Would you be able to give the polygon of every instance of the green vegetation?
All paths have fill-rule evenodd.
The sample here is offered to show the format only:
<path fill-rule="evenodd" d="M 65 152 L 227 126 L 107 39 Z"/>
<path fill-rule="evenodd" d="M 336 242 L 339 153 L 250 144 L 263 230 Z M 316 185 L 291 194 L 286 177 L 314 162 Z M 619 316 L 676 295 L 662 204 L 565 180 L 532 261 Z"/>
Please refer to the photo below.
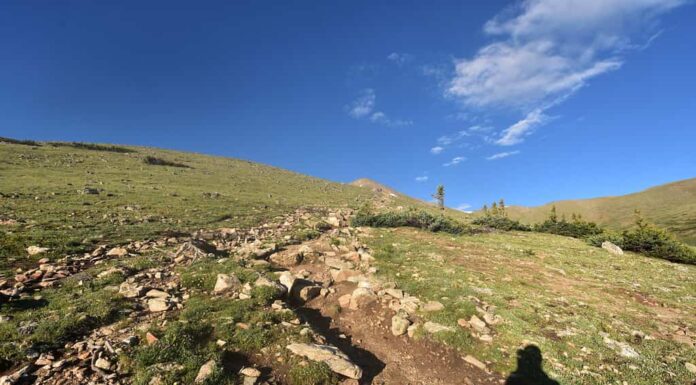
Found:
<path fill-rule="evenodd" d="M 437 192 L 431 196 L 437 201 L 438 208 L 441 210 L 444 210 L 445 206 L 444 200 L 445 198 L 445 193 L 444 186 L 442 185 L 438 185 L 436 191 Z"/>
<path fill-rule="evenodd" d="M 148 156 L 144 158 L 144 162 L 149 165 L 168 166 L 172 167 L 187 168 L 191 168 L 191 167 L 185 164 L 171 161 L 156 157 L 152 156 Z"/>
<path fill-rule="evenodd" d="M 696 361 L 696 353 L 688 342 L 678 342 L 681 325 L 696 324 L 696 304 L 691 299 L 696 288 L 696 266 L 673 264 L 663 260 L 643 257 L 629 252 L 618 257 L 573 238 L 533 232 L 497 232 L 453 237 L 449 235 L 406 228 L 393 230 L 374 229 L 364 240 L 373 250 L 379 273 L 385 281 L 395 282 L 397 286 L 425 301 L 436 300 L 445 305 L 445 310 L 421 314 L 424 318 L 453 328 L 454 332 L 444 332 L 426 336 L 490 363 L 494 370 L 505 375 L 516 367 L 515 353 L 524 343 L 533 342 L 541 348 L 547 373 L 563 384 L 592 385 L 625 383 L 640 385 L 688 383 L 692 378 L 683 363 Z M 459 326 L 456 320 L 481 314 L 475 308 L 481 306 L 477 299 L 493 307 L 503 321 L 491 327 L 493 343 L 478 341 L 468 329 Z M 626 358 L 603 337 L 627 344 L 639 354 L 639 358 Z M 650 337 L 640 339 L 641 332 Z"/>
<path fill-rule="evenodd" d="M 28 258 L 24 249 L 32 244 L 52 248 L 47 257 L 61 257 L 67 254 L 91 251 L 100 242 L 118 243 L 131 239 L 143 239 L 171 232 L 186 232 L 201 228 L 250 226 L 259 224 L 302 207 L 358 207 L 373 196 L 373 192 L 353 186 L 339 184 L 241 160 L 139 147 L 129 147 L 133 152 L 96 151 L 83 147 L 45 145 L 38 147 L 2 143 L 0 147 L 0 171 L 3 181 L 0 185 L 0 235 L 0 274 L 9 274 L 14 267 L 34 263 L 36 258 Z M 193 168 L 155 167 L 142 163 L 145 155 L 187 164 Z M 85 193 L 85 187 L 96 187 L 98 194 Z"/>
<path fill-rule="evenodd" d="M 534 231 L 553 234 L 567 236 L 581 239 L 600 234 L 604 231 L 596 223 L 584 221 L 580 215 L 573 213 L 571 221 L 567 221 L 565 217 L 562 217 L 559 221 L 555 206 L 553 206 L 549 217 L 542 223 L 534 225 L 533 229 Z"/>
<path fill-rule="evenodd" d="M 298 365 L 292 368 L 289 373 L 290 381 L 290 385 L 333 385 L 339 382 L 337 377 L 329 368 L 325 363 L 308 362 L 304 365 Z"/>
<path fill-rule="evenodd" d="M 101 151 L 121 153 L 132 153 L 137 152 L 133 149 L 120 146 L 110 145 L 105 145 L 89 143 L 75 142 L 50 142 L 49 145 L 56 147 L 72 147 L 82 149 L 97 151 Z"/>
<path fill-rule="evenodd" d="M 425 229 L 434 232 L 444 232 L 452 234 L 461 234 L 473 231 L 470 227 L 443 215 L 434 215 L 422 210 L 413 209 L 397 212 L 392 211 L 380 213 L 371 213 L 370 210 L 362 209 L 354 216 L 352 222 L 353 226 L 388 227 L 413 227 L 421 229 Z"/>
<path fill-rule="evenodd" d="M 21 145 L 36 146 L 40 146 L 41 144 L 35 141 L 31 140 L 21 140 L 10 138 L 4 137 L 0 137 L 0 143 L 4 143 Z"/>
<path fill-rule="evenodd" d="M 639 192 L 622 196 L 579 200 L 558 201 L 541 206 L 529 208 L 525 207 L 507 207 L 510 218 L 519 220 L 526 224 L 531 224 L 544 221 L 552 206 L 556 206 L 559 215 L 577 213 L 587 220 L 616 231 L 622 231 L 632 227 L 634 220 L 633 212 L 637 209 L 652 223 L 676 235 L 679 240 L 696 246 L 696 178 L 681 181 L 658 186 Z"/>
<path fill-rule="evenodd" d="M 492 202 L 491 210 L 485 204 L 482 211 L 484 215 L 473 219 L 472 224 L 483 227 L 485 229 L 493 229 L 505 231 L 531 231 L 530 227 L 522 224 L 515 220 L 508 218 L 505 205 L 504 200 L 500 198 L 500 202 Z"/>

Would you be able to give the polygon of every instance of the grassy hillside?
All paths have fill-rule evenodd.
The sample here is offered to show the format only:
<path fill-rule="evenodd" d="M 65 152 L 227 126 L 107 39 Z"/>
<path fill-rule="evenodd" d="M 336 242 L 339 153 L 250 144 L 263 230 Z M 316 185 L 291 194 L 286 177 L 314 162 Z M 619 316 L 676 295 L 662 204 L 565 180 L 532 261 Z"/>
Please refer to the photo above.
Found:
<path fill-rule="evenodd" d="M 31 244 L 50 247 L 55 255 L 88 249 L 101 240 L 121 242 L 127 239 L 144 239 L 166 231 L 183 232 L 198 228 L 232 227 L 254 225 L 302 206 L 329 207 L 356 207 L 374 195 L 371 191 L 315 178 L 272 167 L 241 160 L 149 148 L 72 144 L 38 144 L 40 145 L 0 143 L 0 237 L 0 270 L 12 262 L 7 259 L 26 254 L 23 249 Z M 153 158 L 183 167 L 160 165 Z M 144 161 L 150 156 L 150 164 Z"/>
<path fill-rule="evenodd" d="M 623 196 L 578 200 L 569 200 L 553 202 L 545 205 L 531 208 L 515 206 L 508 208 L 508 213 L 511 218 L 520 220 L 525 223 L 535 223 L 543 221 L 547 216 L 554 204 L 559 215 L 565 214 L 569 216 L 573 213 L 581 213 L 585 219 L 616 229 L 624 229 L 631 226 L 635 219 L 634 212 L 638 208 L 648 220 L 674 233 L 682 240 L 696 246 L 696 178 L 694 178 L 651 188 L 647 190 Z"/>
<path fill-rule="evenodd" d="M 404 228 L 394 229 L 373 229 L 363 239 L 375 252 L 377 271 L 384 280 L 425 301 L 439 301 L 444 307 L 439 311 L 423 312 L 424 320 L 444 325 L 448 331 L 425 336 L 472 355 L 489 364 L 497 373 L 511 373 L 518 364 L 515 352 L 531 342 L 542 350 L 545 373 L 563 384 L 591 385 L 610 384 L 686 384 L 694 378 L 685 365 L 696 360 L 692 325 L 696 324 L 696 305 L 693 295 L 696 289 L 696 266 L 681 265 L 632 253 L 617 256 L 573 238 L 528 232 L 508 232 L 458 236 Z M 476 327 L 469 321 L 473 315 L 485 320 L 485 327 Z"/>

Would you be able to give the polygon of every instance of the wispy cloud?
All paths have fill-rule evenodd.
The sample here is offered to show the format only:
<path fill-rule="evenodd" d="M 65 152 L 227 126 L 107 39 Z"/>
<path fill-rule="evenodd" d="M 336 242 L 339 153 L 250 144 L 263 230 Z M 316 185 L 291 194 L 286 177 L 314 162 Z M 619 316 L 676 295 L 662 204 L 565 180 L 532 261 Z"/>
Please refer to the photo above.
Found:
<path fill-rule="evenodd" d="M 361 118 L 370 115 L 374 109 L 376 100 L 376 96 L 373 89 L 368 88 L 363 90 L 360 96 L 355 99 L 349 106 L 349 115 L 355 118 Z"/>
<path fill-rule="evenodd" d="M 430 152 L 433 154 L 440 154 L 444 149 L 443 147 L 439 146 L 435 146 L 430 149 Z"/>
<path fill-rule="evenodd" d="M 429 177 L 426 175 L 422 175 L 424 176 L 419 176 L 415 178 L 415 181 L 418 182 L 424 182 L 428 181 Z"/>
<path fill-rule="evenodd" d="M 686 2 L 681 0 L 523 0 L 484 24 L 484 32 L 496 40 L 480 49 L 472 58 L 455 60 L 455 73 L 448 83 L 447 94 L 462 101 L 464 105 L 474 109 L 502 108 L 522 112 L 525 117 L 502 132 L 496 143 L 500 145 L 510 145 L 522 142 L 532 129 L 547 121 L 544 112 L 586 86 L 591 79 L 618 69 L 623 65 L 627 52 L 646 48 L 649 43 L 637 44 L 633 41 L 652 41 L 655 37 L 655 24 L 660 15 Z"/>
<path fill-rule="evenodd" d="M 466 157 L 461 156 L 457 156 L 457 157 L 452 158 L 452 160 L 448 162 L 443 164 L 444 167 L 454 166 L 466 160 Z"/>
<path fill-rule="evenodd" d="M 361 119 L 366 118 L 371 122 L 391 127 L 407 126 L 413 124 L 412 120 L 394 119 L 391 118 L 381 111 L 376 111 L 376 94 L 374 90 L 370 88 L 368 88 L 361 91 L 360 95 L 346 107 L 349 115 L 356 119 Z"/>
<path fill-rule="evenodd" d="M 509 152 L 503 152 L 497 153 L 486 158 L 488 160 L 496 160 L 501 159 L 515 155 L 519 154 L 521 152 L 519 151 L 511 151 Z"/>
<path fill-rule="evenodd" d="M 412 60 L 413 59 L 413 55 L 407 53 L 403 53 L 393 52 L 387 56 L 387 59 L 391 61 L 400 66 Z"/>
<path fill-rule="evenodd" d="M 466 203 L 463 203 L 459 205 L 454 209 L 467 213 L 471 213 L 472 211 L 470 210 L 472 206 L 471 205 Z"/>

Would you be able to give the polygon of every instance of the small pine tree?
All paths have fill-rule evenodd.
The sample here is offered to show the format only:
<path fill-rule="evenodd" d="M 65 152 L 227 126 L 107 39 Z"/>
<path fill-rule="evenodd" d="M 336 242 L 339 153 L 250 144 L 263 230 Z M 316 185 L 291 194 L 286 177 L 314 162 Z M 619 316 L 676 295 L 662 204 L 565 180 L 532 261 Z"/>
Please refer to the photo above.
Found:
<path fill-rule="evenodd" d="M 445 191 L 443 185 L 438 185 L 437 189 L 435 194 L 433 194 L 433 198 L 435 198 L 437 202 L 438 206 L 442 211 L 445 208 L 444 203 Z"/>
<path fill-rule="evenodd" d="M 557 206 L 553 205 L 549 215 L 549 220 L 554 223 L 558 222 L 558 218 L 557 214 L 556 207 Z"/>
<path fill-rule="evenodd" d="M 483 214 L 488 217 L 489 215 L 490 217 L 490 214 L 487 204 L 484 204 L 483 208 L 482 209 Z"/>
<path fill-rule="evenodd" d="M 503 198 L 501 198 L 498 203 L 499 213 L 502 216 L 506 216 L 506 208 L 505 203 Z"/>
<path fill-rule="evenodd" d="M 499 212 L 499 211 L 498 207 L 497 202 L 493 202 L 491 206 L 491 214 L 494 216 L 498 216 Z"/>

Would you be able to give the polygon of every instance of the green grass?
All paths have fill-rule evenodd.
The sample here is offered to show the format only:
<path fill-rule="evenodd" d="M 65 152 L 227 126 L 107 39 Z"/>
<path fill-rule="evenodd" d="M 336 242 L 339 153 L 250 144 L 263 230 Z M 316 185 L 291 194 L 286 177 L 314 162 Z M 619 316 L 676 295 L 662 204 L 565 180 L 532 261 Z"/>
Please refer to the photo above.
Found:
<path fill-rule="evenodd" d="M 518 219 L 527 224 L 539 223 L 545 220 L 554 204 L 559 216 L 564 214 L 569 217 L 573 213 L 582 214 L 584 219 L 590 221 L 619 230 L 630 228 L 635 220 L 634 210 L 639 209 L 645 218 L 659 226 L 677 235 L 683 241 L 696 246 L 696 178 L 694 178 L 654 187 L 643 191 L 623 196 L 559 201 L 532 208 L 514 206 L 506 208 L 509 216 L 514 219 Z"/>
<path fill-rule="evenodd" d="M 691 346 L 672 340 L 680 327 L 696 324 L 696 303 L 692 294 L 696 291 L 696 266 L 680 265 L 632 253 L 617 257 L 572 238 L 528 232 L 496 233 L 458 236 L 408 229 L 385 230 L 372 229 L 372 236 L 364 240 L 373 248 L 380 274 L 387 280 L 396 282 L 400 288 L 425 300 L 438 300 L 446 306 L 445 311 L 423 314 L 424 318 L 456 328 L 456 332 L 439 334 L 432 338 L 490 362 L 493 369 L 504 375 L 515 369 L 515 352 L 526 342 L 537 343 L 544 355 L 546 371 L 562 383 L 588 385 L 626 383 L 642 385 L 687 383 L 691 378 L 683 362 L 696 362 L 696 353 Z M 496 311 L 506 322 L 493 326 L 494 340 L 491 345 L 479 341 L 457 325 L 457 319 L 477 314 L 472 296 L 497 307 Z M 641 356 L 637 359 L 623 358 L 605 344 L 600 332 L 608 333 L 610 339 L 629 343 Z M 636 343 L 631 335 L 635 329 L 655 338 Z"/>

